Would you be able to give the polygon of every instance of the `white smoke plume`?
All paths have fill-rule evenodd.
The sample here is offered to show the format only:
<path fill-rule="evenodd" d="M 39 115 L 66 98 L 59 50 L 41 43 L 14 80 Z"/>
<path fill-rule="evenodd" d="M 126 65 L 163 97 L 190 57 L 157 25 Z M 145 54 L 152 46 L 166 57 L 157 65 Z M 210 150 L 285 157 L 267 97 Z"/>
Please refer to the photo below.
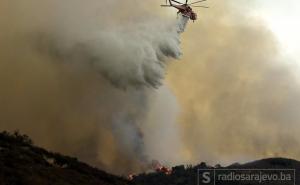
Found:
<path fill-rule="evenodd" d="M 160 22 L 149 22 L 119 27 L 114 27 L 114 29 L 101 29 L 93 34 L 89 34 L 82 37 L 70 40 L 64 36 L 53 37 L 50 35 L 39 35 L 37 47 L 44 51 L 48 51 L 49 56 L 54 57 L 59 60 L 71 63 L 84 63 L 81 65 L 88 65 L 102 75 L 113 84 L 118 87 L 123 88 L 135 87 L 137 88 L 146 86 L 158 88 L 165 74 L 165 67 L 168 56 L 177 59 L 181 56 L 180 46 L 179 33 L 183 32 L 188 18 L 180 16 L 176 22 L 165 25 Z"/>
<path fill-rule="evenodd" d="M 185 37 L 183 64 L 174 62 L 168 66 L 168 83 L 176 95 L 176 98 L 167 86 L 163 84 L 167 62 L 181 56 L 179 33 L 183 31 L 188 19 L 184 17 L 175 18 L 176 13 L 172 12 L 170 21 L 164 8 L 163 19 L 160 15 L 159 1 L 97 0 L 28 0 L 24 1 L 0 0 L 0 129 L 12 131 L 17 129 L 31 137 L 36 144 L 51 150 L 74 156 L 91 164 L 114 173 L 122 174 L 146 170 L 151 159 L 158 159 L 162 164 L 195 163 L 205 160 L 211 163 L 241 160 L 275 156 L 300 157 L 298 124 L 300 119 L 297 112 L 299 89 L 293 66 L 287 65 L 279 55 L 277 43 L 270 32 L 261 21 L 255 21 L 246 16 L 234 0 L 220 0 L 210 1 L 211 10 L 199 16 L 200 22 L 191 27 Z"/>
<path fill-rule="evenodd" d="M 47 0 L 42 2 L 37 0 L 29 0 L 25 2 L 18 2 L 5 0 L 0 2 L 0 25 L 2 29 L 0 36 L 0 89 L 0 130 L 19 130 L 23 133 L 28 134 L 37 144 L 52 150 L 75 156 L 91 164 L 112 172 L 122 174 L 132 171 L 139 171 L 147 169 L 150 161 L 155 157 L 167 162 L 169 156 L 161 150 L 162 146 L 167 146 L 176 153 L 179 153 L 180 144 L 178 137 L 179 130 L 175 122 L 175 116 L 178 111 L 176 100 L 168 88 L 162 85 L 165 73 L 165 67 L 170 58 L 178 59 L 181 55 L 179 34 L 184 31 L 188 19 L 181 17 L 175 21 L 159 20 L 149 17 L 149 12 L 133 21 L 129 21 L 137 12 L 132 11 L 129 16 L 114 7 L 127 6 L 121 1 L 69 1 Z M 136 3 L 136 7 L 142 7 L 142 3 Z M 174 154 L 172 161 L 178 160 Z"/>

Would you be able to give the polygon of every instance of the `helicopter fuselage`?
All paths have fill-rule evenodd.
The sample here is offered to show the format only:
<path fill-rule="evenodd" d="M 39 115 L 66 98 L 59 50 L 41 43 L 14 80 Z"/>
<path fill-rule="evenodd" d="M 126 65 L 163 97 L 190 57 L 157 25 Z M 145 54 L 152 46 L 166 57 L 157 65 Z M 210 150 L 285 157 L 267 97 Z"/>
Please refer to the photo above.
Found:
<path fill-rule="evenodd" d="M 191 7 L 187 5 L 177 5 L 171 4 L 171 6 L 177 9 L 178 9 L 178 13 L 180 13 L 184 16 L 189 18 L 194 21 L 197 20 L 197 14 L 193 11 Z"/>

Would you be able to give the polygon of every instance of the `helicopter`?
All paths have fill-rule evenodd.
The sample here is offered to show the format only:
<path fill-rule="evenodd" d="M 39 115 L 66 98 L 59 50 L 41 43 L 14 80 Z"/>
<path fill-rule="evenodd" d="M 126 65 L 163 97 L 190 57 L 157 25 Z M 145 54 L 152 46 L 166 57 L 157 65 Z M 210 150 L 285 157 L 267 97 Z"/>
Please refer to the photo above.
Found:
<path fill-rule="evenodd" d="M 208 8 L 210 7 L 200 5 L 196 5 L 194 4 L 200 3 L 205 1 L 207 0 L 200 0 L 195 2 L 189 3 L 187 2 L 190 0 L 186 0 L 185 4 L 175 0 L 166 0 L 166 4 L 165 5 L 161 5 L 161 7 L 173 7 L 177 9 L 178 9 L 177 16 L 180 12 L 182 15 L 183 16 L 187 17 L 193 21 L 197 20 L 197 14 L 193 11 L 192 7 Z M 169 5 L 168 2 L 168 1 L 169 1 Z M 174 4 L 175 3 L 177 4 Z"/>

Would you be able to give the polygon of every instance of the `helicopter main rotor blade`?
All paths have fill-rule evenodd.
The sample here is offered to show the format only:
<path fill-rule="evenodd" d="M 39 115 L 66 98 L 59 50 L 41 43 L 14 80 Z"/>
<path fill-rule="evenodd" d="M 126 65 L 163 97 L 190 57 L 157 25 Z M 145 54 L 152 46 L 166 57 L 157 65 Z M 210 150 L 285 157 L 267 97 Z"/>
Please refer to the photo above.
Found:
<path fill-rule="evenodd" d="M 191 7 L 197 7 L 204 8 L 208 8 L 210 7 L 204 6 L 197 6 L 191 5 Z"/>
<path fill-rule="evenodd" d="M 159 5 L 162 7 L 173 7 L 170 5 Z"/>
<path fill-rule="evenodd" d="M 197 1 L 189 4 L 190 5 L 202 2 L 207 1 L 205 0 L 199 0 L 201 1 Z"/>
<path fill-rule="evenodd" d="M 170 0 L 179 4 L 184 4 L 175 0 Z"/>

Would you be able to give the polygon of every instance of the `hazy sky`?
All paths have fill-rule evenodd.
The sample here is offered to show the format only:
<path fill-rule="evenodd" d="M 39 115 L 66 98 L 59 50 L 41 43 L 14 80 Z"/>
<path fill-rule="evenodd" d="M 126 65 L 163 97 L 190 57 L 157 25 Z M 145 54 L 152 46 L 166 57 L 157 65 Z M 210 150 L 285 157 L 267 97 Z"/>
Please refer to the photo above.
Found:
<path fill-rule="evenodd" d="M 247 10 L 243 12 L 248 13 L 265 21 L 268 26 L 274 33 L 281 44 L 283 53 L 286 54 L 295 59 L 299 55 L 300 51 L 298 44 L 300 41 L 300 34 L 299 36 L 300 28 L 300 23 L 299 19 L 300 15 L 300 1 L 296 0 L 275 0 L 277 1 L 269 0 L 241 0 L 234 2 L 236 6 L 242 10 Z M 204 4 L 213 5 L 209 11 L 213 11 L 215 7 L 213 6 L 222 6 L 222 4 L 218 3 L 217 4 L 213 2 L 215 0 L 209 0 Z M 183 2 L 183 0 L 180 1 Z"/>
<path fill-rule="evenodd" d="M 261 158 L 279 156 L 294 158 L 299 158 L 300 152 L 292 143 L 299 143 L 298 133 L 291 133 L 292 129 L 297 132 L 299 124 L 298 100 L 299 90 L 299 77 L 295 78 L 295 74 L 299 74 L 298 49 L 297 45 L 299 40 L 297 24 L 297 2 L 292 0 L 288 1 L 250 0 L 209 0 L 206 4 L 212 7 L 208 10 L 196 9 L 200 19 L 194 24 L 189 24 L 187 30 L 182 37 L 183 56 L 181 61 L 169 68 L 168 79 L 180 105 L 182 112 L 180 120 L 184 128 L 186 142 L 188 146 L 187 156 L 191 156 L 192 161 L 204 160 L 214 164 L 215 161 L 228 162 L 251 160 Z M 228 133 L 224 138 L 224 133 Z"/>
<path fill-rule="evenodd" d="M 300 38 L 299 31 L 300 33 L 300 23 L 299 19 L 300 15 L 300 1 L 296 0 L 278 0 L 274 1 L 270 0 L 255 0 L 255 7 L 253 10 L 254 15 L 262 17 L 267 23 L 270 28 L 275 34 L 281 43 L 283 52 L 295 58 L 299 55 L 300 50 L 299 46 Z"/>
<path fill-rule="evenodd" d="M 181 37 L 181 46 L 176 30 L 176 10 L 172 8 L 163 8 L 159 6 L 164 0 L 73 0 L 34 0 L 20 1 L 0 0 L 0 41 L 0 130 L 19 130 L 33 138 L 36 144 L 48 149 L 77 157 L 92 164 L 115 173 L 131 172 L 147 167 L 153 158 L 166 165 L 181 164 L 196 164 L 203 160 L 211 164 L 241 162 L 262 158 L 278 156 L 300 159 L 300 141 L 299 134 L 300 76 L 296 80 L 294 74 L 300 74 L 291 63 L 300 65 L 297 59 L 299 49 L 297 46 L 299 41 L 297 19 L 300 15 L 297 11 L 299 3 L 295 0 L 209 0 L 203 4 L 211 7 L 211 9 L 197 9 L 199 20 L 194 23 L 190 22 Z M 165 75 L 167 69 L 166 80 L 163 87 L 156 89 L 146 88 L 124 91 L 121 87 L 134 87 L 144 81 L 150 82 Z M 180 53 L 180 47 L 183 54 L 178 62 L 172 62 L 165 68 L 156 60 L 164 58 L 162 54 L 175 57 Z"/>

